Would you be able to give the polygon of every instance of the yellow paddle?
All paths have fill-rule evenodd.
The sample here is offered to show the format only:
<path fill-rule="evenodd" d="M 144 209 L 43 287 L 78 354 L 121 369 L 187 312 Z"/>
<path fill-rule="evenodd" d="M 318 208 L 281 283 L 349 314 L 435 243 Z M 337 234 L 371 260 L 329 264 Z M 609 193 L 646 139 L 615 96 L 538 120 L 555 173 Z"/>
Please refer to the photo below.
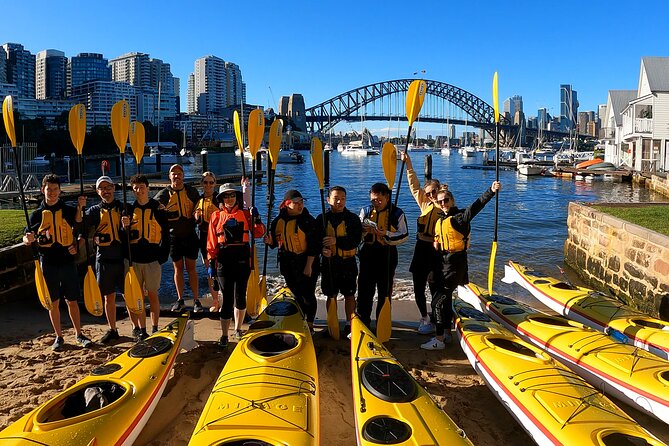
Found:
<path fill-rule="evenodd" d="M 261 109 L 255 109 L 249 114 L 248 131 L 249 149 L 252 156 L 252 200 L 251 207 L 255 208 L 255 169 L 256 165 L 255 161 L 258 150 L 262 142 L 264 135 L 265 128 L 264 115 Z M 250 238 L 252 255 L 251 264 L 251 273 L 247 287 L 247 311 L 251 317 L 257 316 L 261 297 L 258 271 L 256 267 L 257 263 L 257 254 L 255 244 L 255 238 L 253 234 L 253 227 L 250 227 Z"/>
<path fill-rule="evenodd" d="M 82 210 L 83 216 L 83 231 L 86 256 L 87 270 L 84 280 L 83 287 L 84 302 L 86 310 L 91 314 L 98 317 L 103 315 L 103 302 L 100 290 L 90 260 L 90 256 L 88 240 L 88 232 L 86 226 L 85 210 Z M 84 182 L 83 178 L 84 166 L 84 162 L 82 154 L 86 130 L 86 110 L 84 104 L 77 104 L 72 107 L 69 113 L 68 125 L 70 137 L 78 155 L 78 159 L 80 175 L 80 195 L 84 195 Z"/>
<path fill-rule="evenodd" d="M 233 120 L 234 130 L 235 136 L 239 150 L 240 150 L 241 158 L 242 176 L 246 178 L 246 173 L 244 157 L 244 147 L 242 131 L 243 126 L 240 120 L 239 114 L 235 109 L 233 116 Z"/>
<path fill-rule="evenodd" d="M 495 125 L 496 137 L 496 146 L 495 163 L 496 181 L 499 181 L 499 122 L 500 118 L 499 113 L 498 86 L 498 73 L 495 71 L 493 78 L 493 84 L 492 88 L 493 92 L 493 101 Z M 489 264 L 488 283 L 488 291 L 490 296 L 492 296 L 493 280 L 496 253 L 497 249 L 498 223 L 499 194 L 495 193 L 495 200 L 494 227 L 494 233 Z"/>
<path fill-rule="evenodd" d="M 323 225 L 324 235 L 327 226 L 325 205 L 324 192 L 324 164 L 322 143 L 319 138 L 313 137 L 311 143 L 311 163 L 318 182 L 322 212 Z M 327 322 L 329 334 L 332 339 L 339 340 L 340 336 L 339 321 L 337 311 L 337 303 L 336 296 L 326 296 Z M 330 287 L 332 290 L 332 280 L 333 280 L 331 263 L 329 258 L 323 258 L 328 267 L 330 279 Z"/>
<path fill-rule="evenodd" d="M 26 226 L 30 231 L 30 222 L 26 202 L 22 180 L 21 169 L 21 163 L 18 156 L 16 144 L 16 138 L 13 107 L 13 100 L 11 96 L 5 96 L 2 107 L 3 118 L 6 132 L 11 142 L 19 189 L 20 198 L 26 221 Z M 32 243 L 32 248 L 35 270 L 34 277 L 39 300 L 43 307 L 48 310 L 52 310 L 52 302 L 39 260 L 39 255 L 36 244 Z"/>
<path fill-rule="evenodd" d="M 137 163 L 138 170 L 145 151 L 145 129 L 142 123 L 134 121 L 130 125 L 129 136 L 131 147 Z"/>
<path fill-rule="evenodd" d="M 406 155 L 408 147 L 413 123 L 418 116 L 423 104 L 427 88 L 425 80 L 414 80 L 409 87 L 406 100 L 406 113 L 409 125 L 404 152 Z M 400 171 L 397 190 L 394 203 L 397 206 L 405 163 L 403 159 Z"/>
<path fill-rule="evenodd" d="M 129 132 L 130 122 L 130 108 L 127 100 L 120 100 L 112 107 L 111 114 L 111 123 L 113 136 L 117 146 L 120 150 L 121 162 L 122 184 L 123 201 L 124 213 L 127 212 L 127 201 L 125 171 L 124 155 Z M 130 250 L 128 247 L 129 263 L 129 267 L 124 279 L 124 298 L 128 310 L 134 314 L 142 314 L 144 311 L 144 296 L 133 267 Z"/>
<path fill-rule="evenodd" d="M 383 146 L 381 155 L 384 174 L 389 189 L 392 191 L 394 185 L 397 167 L 397 151 L 395 145 L 387 141 Z M 380 342 L 387 342 L 390 338 L 392 331 L 392 323 L 391 300 L 389 294 L 386 298 L 378 316 L 376 330 L 376 335 Z M 389 211 L 392 212 L 392 205 Z"/>
<path fill-rule="evenodd" d="M 282 138 L 283 123 L 281 119 L 275 119 L 270 127 L 269 134 L 268 152 L 269 158 L 269 167 L 268 190 L 269 204 L 267 213 L 266 228 L 270 229 L 271 219 L 271 214 L 274 202 L 274 173 L 275 171 Z M 268 303 L 267 297 L 266 276 L 266 271 L 268 255 L 268 250 L 269 246 L 265 244 L 263 263 L 262 277 L 260 283 L 260 307 L 259 311 L 262 312 L 266 307 Z"/>

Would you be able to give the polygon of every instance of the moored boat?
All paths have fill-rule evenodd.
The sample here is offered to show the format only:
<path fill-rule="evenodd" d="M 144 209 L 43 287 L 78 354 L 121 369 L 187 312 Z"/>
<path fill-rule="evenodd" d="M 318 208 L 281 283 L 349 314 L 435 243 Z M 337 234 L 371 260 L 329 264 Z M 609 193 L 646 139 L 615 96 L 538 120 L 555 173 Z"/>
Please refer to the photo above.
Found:
<path fill-rule="evenodd" d="M 186 331 L 188 318 L 184 316 L 176 319 L 160 331 L 135 345 L 126 352 L 109 362 L 94 369 L 91 374 L 13 423 L 0 433 L 0 445 L 21 444 L 60 446 L 75 446 L 132 445 L 153 412 L 164 390 Z"/>
<path fill-rule="evenodd" d="M 669 361 L 669 323 L 637 311 L 612 297 L 588 288 L 576 286 L 552 277 L 547 276 L 511 261 L 505 267 L 505 276 L 502 280 L 507 283 L 516 283 L 526 289 L 537 299 L 557 313 L 582 323 L 599 331 L 616 333 L 619 340 L 642 348 L 664 359 Z"/>
<path fill-rule="evenodd" d="M 465 434 L 436 404 L 429 395 L 401 365 L 358 318 L 354 317 L 351 322 L 351 366 L 353 381 L 353 392 L 357 441 L 358 445 L 392 444 L 408 446 L 421 445 L 471 445 Z"/>
<path fill-rule="evenodd" d="M 557 360 L 578 374 L 596 388 L 613 397 L 646 412 L 664 422 L 669 424 L 669 363 L 639 348 L 617 342 L 608 336 L 564 317 L 547 315 L 505 296 L 492 293 L 472 283 L 458 287 L 458 296 L 478 309 L 483 311 L 514 334 L 544 350 Z"/>
<path fill-rule="evenodd" d="M 306 320 L 290 291 L 286 288 L 280 290 L 239 342 L 227 361 L 215 384 L 188 445 L 318 445 L 320 441 L 318 375 L 314 346 Z"/>
<path fill-rule="evenodd" d="M 583 169 L 595 164 L 602 163 L 604 160 L 600 158 L 595 158 L 580 162 L 574 167 L 578 169 Z"/>
<path fill-rule="evenodd" d="M 517 169 L 518 173 L 525 176 L 536 176 L 541 175 L 544 171 L 544 167 L 538 165 L 530 164 L 518 164 Z"/>
<path fill-rule="evenodd" d="M 469 361 L 496 396 L 538 445 L 658 445 L 662 443 L 638 425 L 607 398 L 570 370 L 554 361 L 548 354 L 515 336 L 486 315 L 457 297 L 453 303 L 456 319 L 456 331 L 462 347 Z"/>

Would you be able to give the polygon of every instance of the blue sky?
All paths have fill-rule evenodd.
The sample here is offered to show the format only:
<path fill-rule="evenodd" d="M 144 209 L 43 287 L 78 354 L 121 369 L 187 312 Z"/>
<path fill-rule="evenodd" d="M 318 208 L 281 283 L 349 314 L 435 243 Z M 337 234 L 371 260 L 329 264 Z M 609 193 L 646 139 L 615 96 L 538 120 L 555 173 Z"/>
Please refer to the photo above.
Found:
<path fill-rule="evenodd" d="M 347 91 L 374 82 L 409 77 L 418 70 L 426 70 L 425 78 L 457 85 L 491 103 L 491 82 L 494 71 L 499 71 L 500 108 L 504 99 L 517 93 L 523 96 L 526 115 L 535 115 L 538 107 L 547 107 L 551 114 L 559 113 L 559 83 L 570 83 L 578 93 L 580 111 L 596 109 L 599 103 L 605 103 L 608 89 L 636 89 L 641 56 L 669 56 L 669 34 L 659 23 L 667 24 L 669 2 L 652 0 L 640 3 L 617 1 L 451 1 L 296 1 L 174 1 L 148 2 L 119 0 L 103 2 L 37 0 L 29 2 L 8 2 L 3 7 L 0 41 L 21 43 L 33 53 L 49 48 L 63 50 L 68 57 L 81 52 L 100 52 L 110 59 L 131 51 L 144 52 L 171 64 L 173 74 L 181 79 L 182 109 L 185 105 L 187 78 L 197 57 L 212 54 L 240 65 L 247 88 L 247 101 L 265 106 L 274 106 L 270 86 L 275 99 L 294 92 L 303 94 L 308 107 Z"/>

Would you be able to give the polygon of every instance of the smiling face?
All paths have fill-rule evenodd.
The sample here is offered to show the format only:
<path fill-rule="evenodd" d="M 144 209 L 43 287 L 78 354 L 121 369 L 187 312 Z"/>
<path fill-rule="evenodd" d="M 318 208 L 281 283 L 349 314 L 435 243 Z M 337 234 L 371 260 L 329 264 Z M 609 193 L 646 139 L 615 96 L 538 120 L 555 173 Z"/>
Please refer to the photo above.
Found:
<path fill-rule="evenodd" d="M 437 194 L 437 198 L 436 202 L 440 209 L 444 211 L 444 212 L 448 212 L 448 211 L 453 204 L 453 200 L 452 195 L 448 192 L 440 192 Z"/>
<path fill-rule="evenodd" d="M 229 191 L 222 194 L 221 193 L 223 203 L 227 209 L 232 209 L 236 204 L 236 193 L 233 191 Z"/>
<path fill-rule="evenodd" d="M 149 190 L 145 183 L 136 183 L 132 185 L 132 189 L 138 203 L 144 205 L 148 200 L 148 196 Z"/>
<path fill-rule="evenodd" d="M 337 213 L 341 212 L 344 210 L 346 203 L 346 193 L 342 191 L 338 190 L 334 190 L 330 192 L 328 198 L 328 202 L 331 208 L 332 212 Z"/>
<path fill-rule="evenodd" d="M 211 176 L 207 176 L 203 177 L 202 182 L 201 181 L 203 188 L 204 195 L 205 197 L 209 197 L 213 195 L 214 189 L 216 183 L 215 179 Z"/>
<path fill-rule="evenodd" d="M 111 203 L 114 199 L 114 194 L 115 188 L 114 184 L 110 183 L 106 181 L 102 181 L 97 188 L 97 192 L 103 202 L 107 203 Z"/>
<path fill-rule="evenodd" d="M 42 193 L 43 192 L 45 196 L 45 200 L 47 205 L 55 205 L 59 198 L 61 190 L 59 185 L 55 183 L 47 183 L 42 189 Z"/>
<path fill-rule="evenodd" d="M 387 207 L 389 200 L 389 195 L 381 193 L 371 192 L 370 195 L 370 201 L 372 205 L 377 212 L 381 211 Z"/>
<path fill-rule="evenodd" d="M 184 178 L 184 174 L 182 170 L 177 168 L 173 168 L 169 173 L 169 177 L 171 184 L 172 189 L 177 190 L 181 190 L 184 186 L 183 180 Z"/>
<path fill-rule="evenodd" d="M 437 193 L 438 187 L 437 187 L 433 185 L 426 185 L 424 189 L 425 195 L 429 198 L 432 203 L 436 204 L 437 198 Z"/>

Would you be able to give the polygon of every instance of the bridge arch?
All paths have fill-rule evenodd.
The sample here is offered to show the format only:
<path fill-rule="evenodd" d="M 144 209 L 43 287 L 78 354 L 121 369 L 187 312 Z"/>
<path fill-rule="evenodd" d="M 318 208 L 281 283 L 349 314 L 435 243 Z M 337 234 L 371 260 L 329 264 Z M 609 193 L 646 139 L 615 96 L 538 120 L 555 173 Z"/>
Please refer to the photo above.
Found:
<path fill-rule="evenodd" d="M 408 91 L 409 86 L 414 79 L 400 79 L 375 83 L 350 90 L 305 110 L 308 132 L 324 134 L 330 131 L 339 122 L 349 120 L 354 113 L 367 105 L 389 95 L 404 93 Z M 494 125 L 494 108 L 475 95 L 461 88 L 440 81 L 426 80 L 427 87 L 426 96 L 433 96 L 447 101 L 463 110 L 473 121 L 488 127 Z M 500 123 L 509 124 L 503 115 L 500 115 Z"/>

